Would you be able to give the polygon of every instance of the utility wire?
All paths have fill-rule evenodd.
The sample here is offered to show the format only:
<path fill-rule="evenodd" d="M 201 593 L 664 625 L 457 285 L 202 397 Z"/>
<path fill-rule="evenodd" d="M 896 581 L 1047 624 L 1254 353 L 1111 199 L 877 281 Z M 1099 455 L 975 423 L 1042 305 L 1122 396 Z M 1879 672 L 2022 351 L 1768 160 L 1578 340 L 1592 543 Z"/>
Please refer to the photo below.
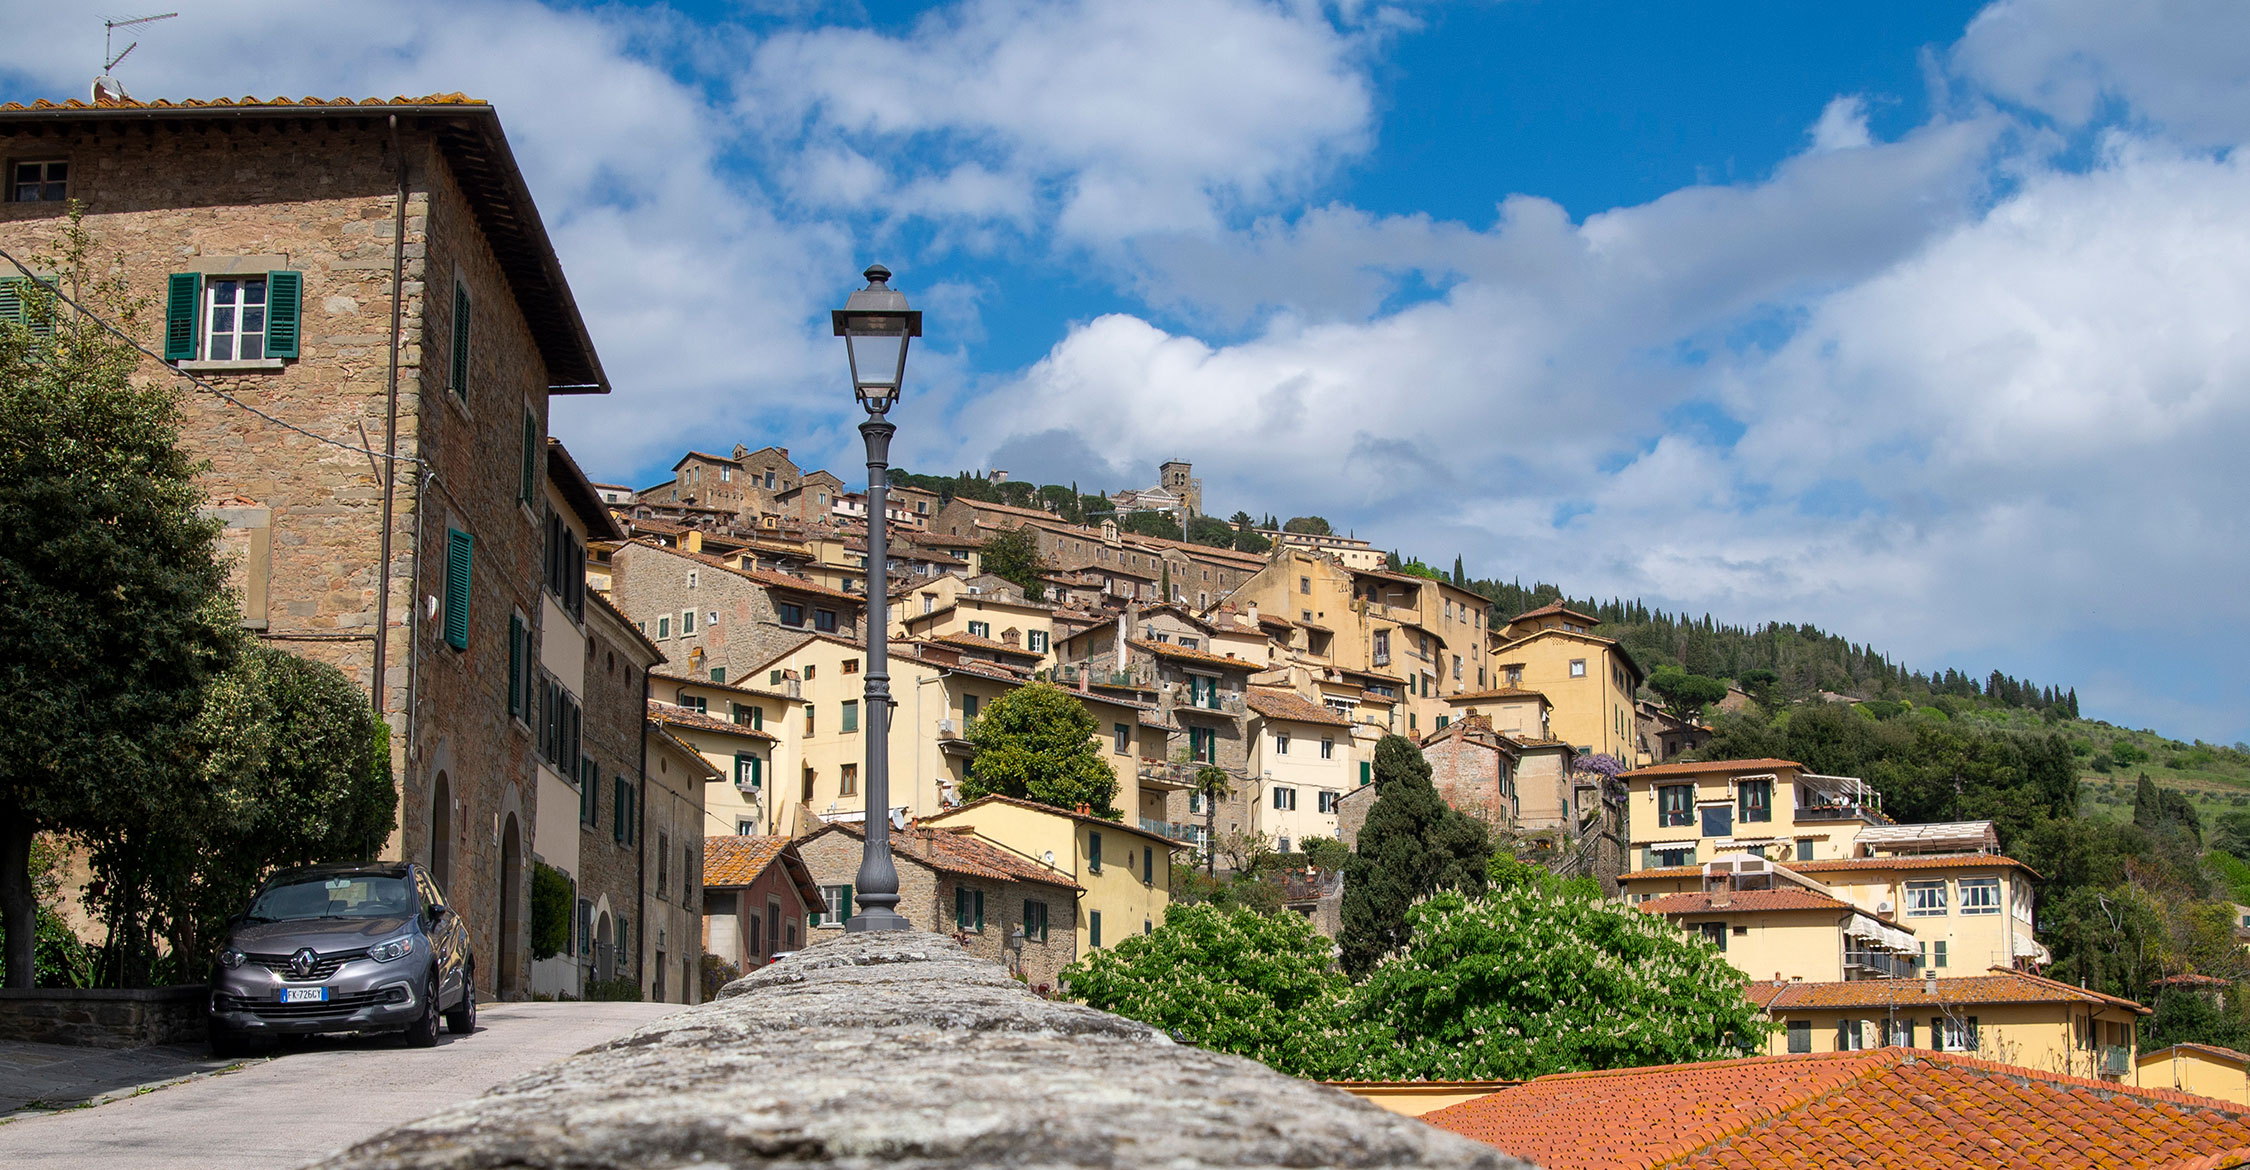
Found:
<path fill-rule="evenodd" d="M 50 283 L 46 289 L 52 296 L 81 313 L 108 333 L 147 357 L 156 361 L 193 386 L 270 423 L 324 444 L 379 460 L 410 464 L 423 464 L 419 457 L 390 454 L 336 440 L 280 418 L 248 403 L 192 373 L 172 367 L 167 359 Z M 27 278 L 39 284 L 48 284 L 42 277 L 4 249 L 0 249 L 0 256 Z"/>

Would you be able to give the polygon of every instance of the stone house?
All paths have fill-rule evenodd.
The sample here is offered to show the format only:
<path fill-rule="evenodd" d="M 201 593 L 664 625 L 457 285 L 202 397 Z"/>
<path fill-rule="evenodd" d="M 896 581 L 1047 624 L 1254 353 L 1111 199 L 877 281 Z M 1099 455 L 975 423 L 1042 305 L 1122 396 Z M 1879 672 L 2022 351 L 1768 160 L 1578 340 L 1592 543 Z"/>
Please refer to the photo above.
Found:
<path fill-rule="evenodd" d="M 795 486 L 772 495 L 767 514 L 808 525 L 832 520 L 836 507 L 847 490 L 840 478 L 824 470 L 817 470 L 802 475 Z"/>
<path fill-rule="evenodd" d="M 664 495 L 665 502 L 693 505 L 739 514 L 746 498 L 746 485 L 739 462 L 733 458 L 691 450 L 673 465 L 674 482 Z"/>
<path fill-rule="evenodd" d="M 633 975 L 646 1001 L 696 1003 L 700 995 L 703 792 L 719 772 L 691 748 L 652 721 L 648 728 L 643 787 L 613 792 L 607 801 L 613 816 L 612 840 L 624 848 L 613 855 L 622 861 L 628 852 L 639 875 L 639 896 L 631 918 L 618 917 L 614 933 L 619 975 Z"/>
<path fill-rule="evenodd" d="M 662 648 L 676 669 L 717 682 L 736 681 L 813 633 L 857 639 L 864 608 L 863 598 L 800 577 L 712 557 L 635 540 L 619 546 L 610 555 L 611 600 Z"/>
<path fill-rule="evenodd" d="M 550 395 L 607 392 L 607 380 L 493 106 L 454 94 L 389 101 L 66 102 L 0 106 L 0 159 L 40 166 L 57 181 L 0 202 L 0 246 L 30 258 L 58 240 L 68 199 L 84 209 L 86 227 L 135 292 L 157 298 L 166 369 L 149 362 L 143 375 L 191 374 L 310 433 L 284 429 L 212 393 L 181 399 L 183 442 L 209 465 L 204 480 L 239 561 L 245 623 L 262 639 L 337 666 L 368 692 L 393 729 L 392 758 L 400 780 L 399 826 L 382 853 L 427 863 L 470 929 L 481 995 L 505 999 L 529 986 L 528 877 L 536 811 L 535 738 L 510 717 L 510 622 L 540 612 L 545 442 Z"/>
<path fill-rule="evenodd" d="M 746 973 L 802 946 L 808 918 L 823 906 L 818 885 L 791 838 L 777 835 L 714 835 L 704 841 L 703 899 L 703 950 Z"/>
<path fill-rule="evenodd" d="M 989 795 L 923 820 L 923 826 L 940 829 L 971 827 L 979 838 L 1025 859 L 1067 873 L 1083 890 L 1078 900 L 1077 944 L 1081 955 L 1116 943 L 1122 938 L 1150 932 L 1161 921 L 1170 902 L 1173 872 L 1171 842 L 1160 834 L 1140 830 L 1125 823 L 1001 795 Z"/>
<path fill-rule="evenodd" d="M 1446 803 L 1495 829 L 1508 830 L 1516 825 L 1521 804 L 1515 778 L 1521 749 L 1509 736 L 1495 731 L 1483 716 L 1470 716 L 1432 733 L 1421 744 L 1422 752 L 1432 771 L 1432 784 Z"/>
<path fill-rule="evenodd" d="M 953 937 L 974 956 L 1005 964 L 1035 988 L 1057 988 L 1061 971 L 1078 957 L 1078 902 L 1083 889 L 1064 871 L 1018 855 L 965 828 L 947 829 L 913 825 L 891 831 L 890 840 L 900 885 L 898 911 L 915 928 Z M 797 846 L 818 883 L 822 899 L 808 931 L 808 944 L 842 936 L 844 921 L 854 910 L 854 889 L 864 847 L 864 829 L 856 823 L 832 823 L 798 839 Z"/>

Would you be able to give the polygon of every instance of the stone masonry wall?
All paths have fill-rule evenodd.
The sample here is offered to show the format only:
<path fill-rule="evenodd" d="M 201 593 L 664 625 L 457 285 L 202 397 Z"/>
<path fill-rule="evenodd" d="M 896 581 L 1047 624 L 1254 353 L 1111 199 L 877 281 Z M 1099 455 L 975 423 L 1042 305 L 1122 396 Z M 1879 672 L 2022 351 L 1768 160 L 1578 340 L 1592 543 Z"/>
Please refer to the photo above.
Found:
<path fill-rule="evenodd" d="M 782 627 L 767 588 L 728 570 L 666 550 L 634 543 L 621 546 L 612 557 L 612 601 L 664 650 L 671 672 L 687 678 L 694 650 L 701 649 L 705 656 L 695 677 L 708 677 L 709 669 L 725 668 L 727 682 L 745 685 L 764 685 L 746 677 L 745 673 L 802 642 L 811 630 Z M 692 609 L 699 615 L 693 634 L 680 633 L 680 613 Z M 659 617 L 669 619 L 668 633 L 659 638 Z M 707 620 L 712 610 L 722 615 L 716 627 Z M 687 586 L 691 571 L 696 585 Z"/>
<path fill-rule="evenodd" d="M 647 652 L 602 630 L 607 623 L 590 600 L 581 750 L 599 772 L 591 825 L 581 822 L 578 850 L 577 897 L 600 907 L 605 899 L 609 913 L 626 915 L 636 940 L 645 928 L 641 845 L 620 843 L 616 838 L 617 786 L 621 778 L 643 796 L 636 809 L 644 809 L 651 803 L 644 779 L 643 740 Z M 620 974 L 644 978 L 646 965 L 629 954 L 621 957 Z M 578 962 L 590 963 L 591 952 L 581 943 Z"/>
<path fill-rule="evenodd" d="M 209 987 L 195 985 L 165 988 L 125 990 L 37 989 L 0 989 L 0 1040 L 110 1048 L 201 1042 L 205 1035 Z"/>
<path fill-rule="evenodd" d="M 469 1170 L 508 1167 L 715 1165 L 908 1170 L 990 1166 L 1113 1167 L 1470 1167 L 1511 1170 L 1527 1163 L 1316 1083 L 1290 1078 L 1251 1061 L 1175 1044 L 1158 1029 L 1081 1006 L 1045 1000 L 941 936 L 904 932 L 853 936 L 815 946 L 727 985 L 716 1002 L 685 1011 L 512 1081 L 487 1095 L 370 1138 L 325 1163 L 333 1170 Z"/>

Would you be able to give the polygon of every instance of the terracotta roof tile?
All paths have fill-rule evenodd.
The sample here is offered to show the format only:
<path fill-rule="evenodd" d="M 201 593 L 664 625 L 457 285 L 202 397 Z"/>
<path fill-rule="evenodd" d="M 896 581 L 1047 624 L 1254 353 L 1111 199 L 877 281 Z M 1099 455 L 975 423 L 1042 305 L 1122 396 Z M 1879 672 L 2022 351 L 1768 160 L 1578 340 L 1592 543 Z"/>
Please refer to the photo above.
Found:
<path fill-rule="evenodd" d="M 1251 687 L 1246 689 L 1246 703 L 1251 710 L 1268 718 L 1335 726 L 1350 727 L 1350 719 L 1322 704 L 1313 702 L 1293 692 L 1269 688 Z"/>
<path fill-rule="evenodd" d="M 2073 1003 L 2123 1007 L 2145 1015 L 2150 1010 L 2137 1003 L 2022 972 L 1993 967 L 1988 974 L 1936 979 L 1933 990 L 1921 979 L 1826 982 L 1752 982 L 1744 995 L 1769 1013 L 1846 1008 L 1941 1008 L 1988 1004 Z"/>
<path fill-rule="evenodd" d="M 1477 692 L 1457 694 L 1445 697 L 1448 703 L 1488 700 L 1523 699 L 1537 699 L 1543 702 L 1549 702 L 1546 696 L 1540 691 L 1517 687 L 1502 687 Z"/>
<path fill-rule="evenodd" d="M 926 641 L 1034 659 L 1042 658 L 1042 652 L 1029 651 L 1018 645 L 1014 645 L 988 638 L 962 633 L 955 633 L 931 637 Z"/>
<path fill-rule="evenodd" d="M 1505 625 L 1531 618 L 1550 616 L 1571 616 L 1584 619 L 1589 626 L 1601 624 L 1598 618 L 1570 608 L 1561 602 L 1555 602 L 1526 611 L 1502 624 Z"/>
<path fill-rule="evenodd" d="M 2192 1042 L 2184 1042 L 2161 1049 L 2141 1053 L 2138 1059 L 2141 1064 L 2177 1050 L 2185 1050 L 2250 1067 L 2250 1054 L 2218 1046 Z"/>
<path fill-rule="evenodd" d="M 1658 1167 L 1739 1170 L 1780 1166 L 1813 1170 L 1997 1170 L 2032 1165 L 2048 1170 L 2179 1170 L 2218 1151 L 2250 1146 L 2250 1113 L 2175 1091 L 2136 1088 L 1947 1054 L 1890 1047 L 1868 1052 L 1769 1057 L 1550 1076 L 1424 1115 L 1424 1121 L 1558 1170 Z"/>
<path fill-rule="evenodd" d="M 777 737 L 764 731 L 696 711 L 690 708 L 651 699 L 647 702 L 648 718 L 662 726 L 726 734 L 769 743 L 779 742 Z"/>
<path fill-rule="evenodd" d="M 311 96 L 295 99 L 283 96 L 265 99 L 248 96 L 241 98 L 154 100 L 114 99 L 93 103 L 73 99 L 59 103 L 42 99 L 28 104 L 11 102 L 0 104 L 0 113 L 33 110 L 172 110 L 214 108 L 308 108 L 462 105 L 481 106 L 490 104 L 456 92 L 428 95 L 417 98 L 395 97 L 390 99 L 337 97 L 325 99 Z"/>
<path fill-rule="evenodd" d="M 1624 777 L 1650 777 L 1774 771 L 1784 768 L 1803 771 L 1805 766 L 1795 761 L 1765 758 L 1711 761 L 1696 763 L 1672 763 L 1634 769 L 1624 773 Z"/>
<path fill-rule="evenodd" d="M 971 831 L 914 826 L 888 834 L 894 853 L 942 871 L 1000 881 L 1027 881 L 1076 890 L 1083 888 L 1067 875 L 1010 853 L 980 838 Z M 839 831 L 864 840 L 864 826 L 848 822 L 836 822 L 814 832 Z"/>
<path fill-rule="evenodd" d="M 707 886 L 746 886 L 752 884 L 790 843 L 791 838 L 784 836 L 731 835 L 705 837 L 703 882 Z"/>
<path fill-rule="evenodd" d="M 927 824 L 940 824 L 988 804 L 1000 804 L 1066 818 L 1096 828 L 1141 836 L 1170 844 L 1168 839 L 1127 824 L 1121 820 L 1114 821 L 1101 817 L 1001 794 L 990 794 L 928 818 Z"/>
<path fill-rule="evenodd" d="M 1251 671 L 1258 669 L 1258 665 L 1247 660 L 1211 654 L 1200 650 L 1189 649 L 1170 643 L 1160 643 L 1128 638 L 1128 645 L 1161 658 Z"/>
<path fill-rule="evenodd" d="M 1639 904 L 1637 908 L 1647 913 L 1671 915 L 1686 914 L 1791 911 L 1848 911 L 1856 909 L 1850 903 L 1802 889 L 1786 888 L 1769 890 L 1744 890 L 1729 892 L 1723 904 L 1714 902 L 1714 895 L 1708 892 L 1681 893 L 1661 896 Z"/>
<path fill-rule="evenodd" d="M 2037 871 L 2017 859 L 1998 854 L 1954 854 L 1864 858 L 1846 858 L 1811 861 L 1788 861 L 1780 863 L 1781 867 L 1803 874 L 1867 871 L 1978 868 L 2013 868 L 2037 876 Z M 1703 871 L 1699 865 L 1654 868 L 1628 872 L 1619 876 L 1619 882 L 1692 878 L 1699 877 Z"/>

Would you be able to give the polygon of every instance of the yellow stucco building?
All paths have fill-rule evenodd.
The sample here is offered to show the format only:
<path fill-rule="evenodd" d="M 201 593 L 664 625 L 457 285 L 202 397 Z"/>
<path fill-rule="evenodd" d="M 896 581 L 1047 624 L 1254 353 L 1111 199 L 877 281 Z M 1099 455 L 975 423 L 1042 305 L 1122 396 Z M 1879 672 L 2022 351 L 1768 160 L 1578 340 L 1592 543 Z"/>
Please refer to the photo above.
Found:
<path fill-rule="evenodd" d="M 1862 827 L 1882 821 L 1873 792 L 1861 779 L 1815 775 L 1793 760 L 1751 759 L 1656 765 L 1634 769 L 1623 775 L 1628 789 L 1628 838 L 1634 864 L 1649 869 L 1700 864 L 1723 854 L 1748 853 L 1779 861 L 1807 861 L 1847 857 Z M 1552 716 L 1556 738 L 1572 738 L 1559 724 L 1564 716 L 1559 701 Z"/>
<path fill-rule="evenodd" d="M 1600 752 L 1629 765 L 1642 762 L 1635 727 L 1635 694 L 1646 676 L 1621 644 L 1591 632 L 1600 620 L 1557 603 L 1531 610 L 1489 633 L 1491 663 L 1495 686 L 1538 690 L 1551 705 L 1551 735 L 1572 745 L 1580 755 Z"/>
<path fill-rule="evenodd" d="M 1746 993 L 1778 1026 L 1768 1041 L 1768 1054 L 1832 1052 L 1895 1046 L 1965 1053 L 2004 1063 L 2053 1072 L 2123 1081 L 2135 1076 L 2135 1024 L 2149 1010 L 2140 1004 L 2018 971 L 1995 969 L 1975 977 L 1815 982 L 1811 981 L 1753 982 Z"/>
<path fill-rule="evenodd" d="M 2134 1084 L 2144 1088 L 2173 1089 L 2225 1101 L 2237 1106 L 2250 1107 L 2250 1055 L 2222 1047 L 2193 1043 L 2185 1043 L 2137 1056 Z"/>
<path fill-rule="evenodd" d="M 978 836 L 1028 860 L 1062 872 L 1080 885 L 1076 931 L 1080 957 L 1093 948 L 1112 946 L 1122 938 L 1148 932 L 1161 922 L 1170 900 L 1172 843 L 1161 836 L 1121 823 L 994 794 L 924 819 L 925 824 L 936 827 L 973 827 Z"/>

